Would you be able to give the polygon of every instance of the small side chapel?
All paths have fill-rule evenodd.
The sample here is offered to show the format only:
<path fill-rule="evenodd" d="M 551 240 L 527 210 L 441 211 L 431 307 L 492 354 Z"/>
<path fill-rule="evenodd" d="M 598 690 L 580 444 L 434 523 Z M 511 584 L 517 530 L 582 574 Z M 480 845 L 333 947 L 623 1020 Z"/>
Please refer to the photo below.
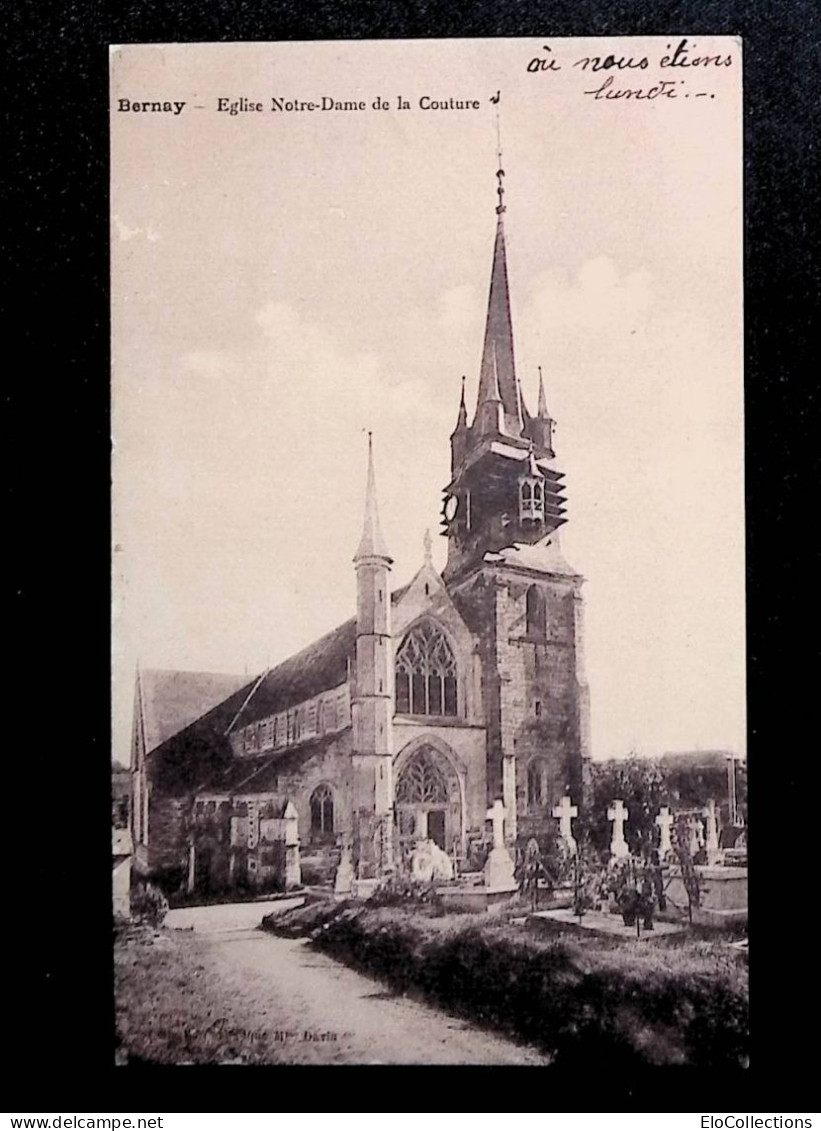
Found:
<path fill-rule="evenodd" d="M 142 671 L 137 675 L 132 756 L 132 822 L 137 870 L 197 892 L 263 884 L 274 876 L 293 875 L 297 858 L 327 878 L 345 853 L 358 879 L 373 879 L 403 864 L 416 840 L 429 838 L 465 868 L 476 846 L 487 842 L 486 814 L 498 799 L 505 805 L 504 838 L 509 845 L 553 830 L 552 809 L 566 793 L 581 798 L 589 752 L 588 691 L 584 670 L 582 577 L 564 560 L 558 530 L 566 522 L 563 475 L 556 465 L 553 430 L 540 369 L 536 415 L 529 413 L 516 369 L 505 242 L 503 172 L 498 170 L 495 242 L 476 408 L 469 424 L 464 383 L 451 445 L 451 479 L 443 491 L 442 532 L 449 544 L 443 575 L 433 567 L 430 536 L 426 534 L 422 566 L 408 585 L 391 589 L 392 560 L 380 527 L 373 453 L 370 436 L 362 536 L 353 561 L 357 583 L 357 615 L 294 656 L 250 681 L 207 673 Z"/>

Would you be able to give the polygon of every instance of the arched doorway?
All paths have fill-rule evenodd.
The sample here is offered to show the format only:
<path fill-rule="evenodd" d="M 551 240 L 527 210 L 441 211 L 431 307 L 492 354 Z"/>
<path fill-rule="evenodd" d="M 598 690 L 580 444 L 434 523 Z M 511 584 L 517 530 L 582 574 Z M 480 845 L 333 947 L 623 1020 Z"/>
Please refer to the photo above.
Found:
<path fill-rule="evenodd" d="M 446 852 L 461 851 L 462 815 L 459 783 L 455 770 L 447 758 L 433 746 L 425 744 L 419 746 L 399 769 L 395 790 L 395 801 L 400 847 L 403 853 L 410 851 L 415 840 L 426 835 Z"/>

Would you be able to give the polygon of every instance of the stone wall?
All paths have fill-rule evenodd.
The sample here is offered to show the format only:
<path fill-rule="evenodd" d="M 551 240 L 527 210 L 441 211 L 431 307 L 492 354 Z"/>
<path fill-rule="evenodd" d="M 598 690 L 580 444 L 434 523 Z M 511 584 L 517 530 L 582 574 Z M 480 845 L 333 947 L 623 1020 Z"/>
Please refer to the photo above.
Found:
<path fill-rule="evenodd" d="M 149 795 L 148 845 L 137 852 L 137 859 L 140 870 L 152 873 L 180 867 L 184 871 L 187 859 L 187 817 L 190 807 L 190 798 L 162 796 L 157 789 L 151 789 Z"/>
<path fill-rule="evenodd" d="M 325 743 L 318 749 L 307 754 L 304 759 L 289 759 L 288 764 L 278 776 L 278 792 L 289 799 L 297 809 L 300 841 L 306 852 L 312 844 L 310 800 L 315 788 L 324 783 L 331 787 L 333 794 L 334 816 L 334 840 L 340 835 L 350 835 L 352 828 L 352 732 L 349 728 Z"/>
<path fill-rule="evenodd" d="M 472 630 L 480 638 L 483 661 L 483 698 L 487 724 L 487 801 L 503 795 L 503 758 L 515 754 L 518 831 L 520 836 L 553 828 L 550 810 L 569 786 L 572 795 L 582 795 L 582 760 L 586 738 L 586 686 L 579 683 L 575 633 L 579 624 L 576 583 L 570 578 L 540 576 L 489 568 L 460 585 L 453 598 Z M 544 758 L 549 782 L 547 804 L 529 809 L 527 775 L 532 758 Z M 527 629 L 527 592 L 535 585 L 544 600 L 546 632 L 538 633 Z"/>

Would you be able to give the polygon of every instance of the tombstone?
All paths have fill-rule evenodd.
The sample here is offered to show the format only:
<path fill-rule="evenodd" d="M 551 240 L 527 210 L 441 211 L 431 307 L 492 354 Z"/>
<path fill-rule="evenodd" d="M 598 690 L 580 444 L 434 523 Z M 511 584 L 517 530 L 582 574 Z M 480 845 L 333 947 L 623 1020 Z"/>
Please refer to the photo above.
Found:
<path fill-rule="evenodd" d="M 665 856 L 672 851 L 671 828 L 674 822 L 674 818 L 667 806 L 661 808 L 654 823 L 660 830 L 659 859 L 663 860 Z"/>
<path fill-rule="evenodd" d="M 629 849 L 624 837 L 623 827 L 628 818 L 628 813 L 621 799 L 616 799 L 607 811 L 607 819 L 613 822 L 613 828 L 610 848 L 611 858 L 617 860 L 629 856 Z"/>
<path fill-rule="evenodd" d="M 451 881 L 454 877 L 454 865 L 449 855 L 434 842 L 430 842 L 432 846 L 431 851 L 433 869 L 433 873 L 432 877 L 434 881 Z"/>
<path fill-rule="evenodd" d="M 716 864 L 721 857 L 718 834 L 717 813 L 714 799 L 710 799 L 702 812 L 706 820 L 706 841 L 705 845 L 708 865 Z"/>
<path fill-rule="evenodd" d="M 285 891 L 301 886 L 301 872 L 298 827 L 298 813 L 292 802 L 288 801 L 282 816 L 283 827 L 283 837 L 285 848 Z"/>
<path fill-rule="evenodd" d="M 493 839 L 494 845 L 485 864 L 484 870 L 485 888 L 491 891 L 514 891 L 519 887 L 514 875 L 515 866 L 504 843 L 504 825 L 506 814 L 505 808 L 501 800 L 497 798 L 492 808 L 487 810 L 486 819 L 493 821 Z"/>
<path fill-rule="evenodd" d="M 503 758 L 502 769 L 502 797 L 506 812 L 505 823 L 506 840 L 508 844 L 515 844 L 517 836 L 517 825 L 516 802 L 517 795 L 516 772 L 516 757 L 508 755 Z"/>
<path fill-rule="evenodd" d="M 572 819 L 578 816 L 578 807 L 572 805 L 570 797 L 566 795 L 562 798 L 561 803 L 552 810 L 552 816 L 560 821 L 560 835 L 571 855 L 577 855 L 577 845 L 572 833 Z"/>
<path fill-rule="evenodd" d="M 434 859 L 432 848 L 436 847 L 432 841 L 426 839 L 416 842 L 411 857 L 411 876 L 414 881 L 428 884 L 432 881 L 434 873 Z"/>
<path fill-rule="evenodd" d="M 338 895 L 346 895 L 351 893 L 354 875 L 353 852 L 351 842 L 347 838 L 342 845 L 340 861 L 336 872 L 334 884 L 334 893 Z"/>
<path fill-rule="evenodd" d="M 703 839 L 702 822 L 696 817 L 691 817 L 687 823 L 687 830 L 689 838 L 688 845 L 688 849 L 691 857 L 695 857 L 699 850 Z"/>

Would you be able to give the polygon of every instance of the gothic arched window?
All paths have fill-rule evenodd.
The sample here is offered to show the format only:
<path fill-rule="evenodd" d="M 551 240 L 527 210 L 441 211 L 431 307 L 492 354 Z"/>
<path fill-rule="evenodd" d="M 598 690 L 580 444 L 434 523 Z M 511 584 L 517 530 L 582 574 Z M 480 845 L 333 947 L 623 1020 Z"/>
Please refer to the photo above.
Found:
<path fill-rule="evenodd" d="M 447 716 L 457 716 L 457 670 L 453 653 L 444 634 L 432 624 L 423 624 L 413 629 L 406 637 L 397 653 L 396 664 L 396 711 L 403 714 Z"/>
<path fill-rule="evenodd" d="M 444 633 L 432 624 L 421 624 L 405 636 L 396 657 L 396 709 L 400 715 L 456 715 L 458 711 L 456 662 Z"/>
<path fill-rule="evenodd" d="M 528 806 L 532 808 L 543 807 L 549 803 L 550 797 L 550 782 L 548 764 L 543 758 L 534 758 L 528 766 L 527 775 L 527 798 Z"/>
<path fill-rule="evenodd" d="M 537 638 L 543 640 L 546 635 L 546 607 L 544 595 L 537 585 L 533 585 L 528 588 L 526 595 L 526 633 L 528 637 Z"/>
<path fill-rule="evenodd" d="M 448 803 L 449 793 L 445 777 L 429 749 L 423 749 L 413 757 L 401 773 L 396 787 L 396 802 L 402 804 L 427 804 Z"/>
<path fill-rule="evenodd" d="M 334 806 L 332 789 L 326 784 L 322 784 L 313 791 L 310 800 L 311 828 L 311 838 L 315 840 L 320 839 L 326 839 L 332 837 L 334 830 Z"/>

